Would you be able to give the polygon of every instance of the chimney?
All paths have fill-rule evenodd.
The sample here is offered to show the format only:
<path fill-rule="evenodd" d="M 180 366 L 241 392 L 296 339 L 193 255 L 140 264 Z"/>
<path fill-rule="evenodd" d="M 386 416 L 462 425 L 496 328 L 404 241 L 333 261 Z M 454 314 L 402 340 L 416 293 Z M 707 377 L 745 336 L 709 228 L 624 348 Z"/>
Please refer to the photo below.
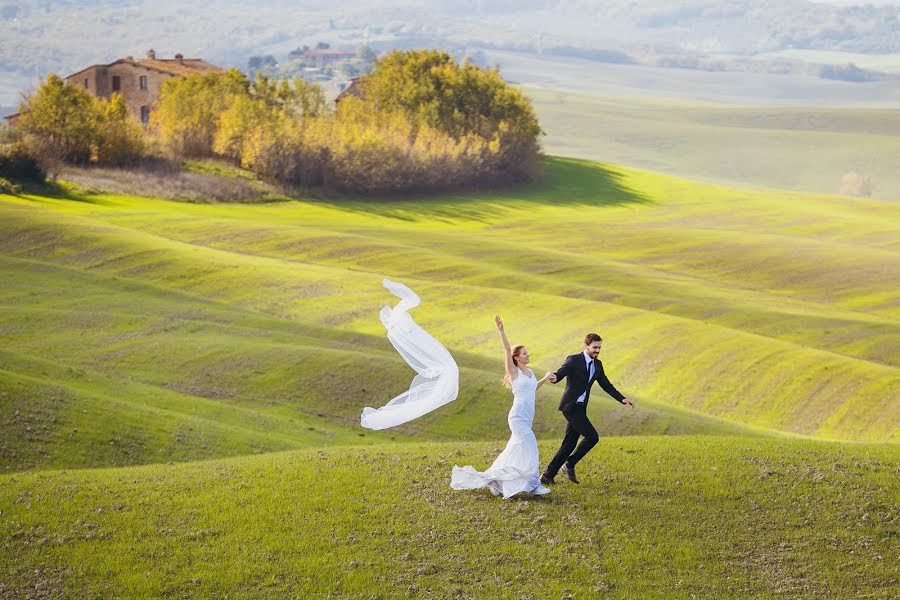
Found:
<path fill-rule="evenodd" d="M 154 60 L 156 59 L 156 55 L 155 50 L 151 49 L 147 51 L 147 59 L 150 60 Z"/>
<path fill-rule="evenodd" d="M 126 57 L 126 59 L 127 61 L 134 62 L 134 60 L 133 56 L 130 55 Z"/>
<path fill-rule="evenodd" d="M 179 65 L 183 64 L 183 56 L 181 53 L 177 53 L 174 58 L 175 58 L 176 63 L 180 64 Z"/>

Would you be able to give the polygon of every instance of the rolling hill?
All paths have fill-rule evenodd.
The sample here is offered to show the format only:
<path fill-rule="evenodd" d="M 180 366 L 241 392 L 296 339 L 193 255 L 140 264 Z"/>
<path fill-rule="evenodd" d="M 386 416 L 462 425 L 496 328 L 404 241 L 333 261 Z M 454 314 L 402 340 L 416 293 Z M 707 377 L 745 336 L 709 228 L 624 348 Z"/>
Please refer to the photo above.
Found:
<path fill-rule="evenodd" d="M 0 204 L 0 367 L 3 371 L 4 432 L 16 454 L 4 453 L 5 469 L 133 464 L 386 439 L 355 426 L 362 406 L 379 405 L 407 387 L 410 372 L 384 339 L 376 311 L 391 298 L 379 286 L 384 275 L 407 283 L 423 296 L 415 318 L 453 351 L 464 372 L 458 402 L 392 434 L 398 439 L 491 439 L 506 410 L 506 392 L 496 384 L 500 365 L 491 318 L 503 313 L 514 340 L 529 344 L 538 370 L 554 368 L 590 329 L 605 336 L 605 364 L 614 382 L 642 406 L 631 415 L 612 402 L 596 402 L 605 433 L 787 433 L 848 440 L 897 441 L 900 380 L 900 294 L 897 290 L 900 217 L 894 204 L 791 193 L 736 190 L 578 160 L 550 159 L 540 186 L 501 193 L 410 201 L 289 201 L 259 204 L 188 204 L 69 188 L 54 196 L 5 197 Z M 554 406 L 558 390 L 542 390 L 537 432 L 556 436 L 561 424 Z"/>
<path fill-rule="evenodd" d="M 0 198 L 0 470 L 0 598 L 115 597 L 497 597 L 895 597 L 897 592 L 900 390 L 900 216 L 895 203 L 767 190 L 740 190 L 582 160 L 548 158 L 542 183 L 528 188 L 416 200 L 290 199 L 252 203 L 185 203 L 111 193 L 68 184 Z M 603 437 L 580 466 L 581 486 L 560 482 L 547 497 L 500 502 L 486 492 L 452 492 L 448 484 L 452 464 L 486 467 L 504 444 L 509 395 L 503 388 L 493 314 L 502 314 L 513 342 L 528 344 L 537 372 L 556 367 L 590 329 L 604 335 L 603 363 L 615 384 L 638 403 L 632 412 L 598 393 L 589 410 Z M 381 433 L 357 425 L 362 406 L 378 406 L 407 387 L 412 374 L 386 340 L 376 313 L 393 299 L 379 284 L 385 276 L 405 282 L 423 297 L 413 317 L 448 346 L 462 369 L 459 399 L 406 426 Z M 544 459 L 554 451 L 564 423 L 555 410 L 559 389 L 548 386 L 539 392 L 535 427 Z"/>

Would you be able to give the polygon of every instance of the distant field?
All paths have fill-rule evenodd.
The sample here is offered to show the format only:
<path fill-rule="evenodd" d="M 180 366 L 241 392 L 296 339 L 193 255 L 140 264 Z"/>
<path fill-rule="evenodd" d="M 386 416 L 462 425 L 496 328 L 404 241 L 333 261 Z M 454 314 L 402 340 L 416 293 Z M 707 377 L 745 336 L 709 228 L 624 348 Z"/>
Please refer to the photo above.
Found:
<path fill-rule="evenodd" d="M 503 76 L 522 85 L 566 92 L 594 94 L 606 96 L 688 100 L 694 102 L 766 107 L 791 106 L 795 107 L 896 108 L 900 99 L 900 80 L 853 83 L 823 79 L 817 77 L 733 72 L 717 72 L 608 63 L 570 57 L 484 50 L 490 65 L 498 65 Z"/>
<path fill-rule="evenodd" d="M 672 174 L 736 185 L 748 185 L 838 194 L 843 176 L 852 170 L 870 177 L 874 186 L 873 197 L 900 201 L 900 109 L 860 108 L 798 108 L 724 105 L 675 100 L 657 100 L 528 87 L 524 91 L 533 101 L 546 135 L 542 142 L 549 153 L 631 165 Z"/>
<path fill-rule="evenodd" d="M 604 361 L 612 380 L 640 405 L 633 413 L 600 394 L 591 406 L 603 434 L 721 433 L 806 435 L 848 440 L 897 441 L 900 410 L 900 272 L 900 217 L 896 204 L 793 193 L 728 189 L 635 170 L 568 159 L 550 159 L 543 183 L 530 189 L 413 201 L 289 201 L 260 204 L 188 204 L 65 188 L 55 195 L 4 196 L 0 203 L 0 397 L 4 470 L 119 465 L 243 454 L 311 446 L 421 439 L 494 439 L 504 437 L 508 395 L 499 385 L 500 363 L 492 317 L 503 314 L 514 342 L 528 343 L 540 373 L 579 348 L 584 332 L 597 329 L 605 338 Z M 460 400 L 404 428 L 376 435 L 357 426 L 362 406 L 378 406 L 407 387 L 412 374 L 387 343 L 376 313 L 394 299 L 379 286 L 384 275 L 407 283 L 424 298 L 414 317 L 453 351 L 463 370 Z M 559 388 L 541 390 L 536 430 L 542 439 L 557 437 L 564 423 L 555 409 Z"/>
<path fill-rule="evenodd" d="M 217 597 L 242 598 L 606 598 L 895 598 L 900 587 L 897 570 L 900 475 L 897 446 L 886 446 L 722 437 L 605 438 L 581 464 L 582 485 L 559 483 L 548 497 L 500 501 L 486 492 L 450 491 L 448 478 L 453 464 L 487 466 L 502 445 L 498 442 L 333 447 L 177 465 L 0 475 L 0 596 L 7 598 Z M 539 448 L 545 457 L 555 449 L 549 440 Z"/>
<path fill-rule="evenodd" d="M 827 64 L 854 64 L 860 68 L 888 73 L 900 73 L 900 53 L 888 54 L 868 54 L 817 50 L 794 49 L 756 55 L 760 59 L 780 57 L 812 63 Z"/>

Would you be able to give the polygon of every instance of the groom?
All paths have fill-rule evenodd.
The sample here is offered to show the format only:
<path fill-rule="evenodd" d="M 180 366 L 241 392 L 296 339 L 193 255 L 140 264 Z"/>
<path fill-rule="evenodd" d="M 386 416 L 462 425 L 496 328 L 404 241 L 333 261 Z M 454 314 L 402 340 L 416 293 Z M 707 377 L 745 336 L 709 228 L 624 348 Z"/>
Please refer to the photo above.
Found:
<path fill-rule="evenodd" d="M 540 478 L 543 485 L 554 484 L 554 477 L 560 470 L 572 482 L 579 483 L 575 473 L 575 466 L 591 449 L 600 439 L 596 430 L 587 417 L 587 408 L 592 384 L 595 380 L 608 394 L 623 404 L 634 407 L 634 403 L 618 391 L 605 376 L 601 362 L 597 359 L 602 343 L 601 336 L 590 332 L 585 338 L 583 352 L 568 356 L 557 372 L 550 374 L 549 381 L 554 384 L 568 376 L 566 387 L 561 399 L 559 407 L 568 423 L 565 435 L 560 448 Z M 579 437 L 584 437 L 579 445 Z"/>

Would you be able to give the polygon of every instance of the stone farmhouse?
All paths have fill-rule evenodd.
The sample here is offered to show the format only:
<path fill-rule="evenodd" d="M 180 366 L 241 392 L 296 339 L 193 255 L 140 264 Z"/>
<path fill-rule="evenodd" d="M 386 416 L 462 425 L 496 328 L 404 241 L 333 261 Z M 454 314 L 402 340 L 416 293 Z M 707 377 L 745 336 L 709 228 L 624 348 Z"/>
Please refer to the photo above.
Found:
<path fill-rule="evenodd" d="M 289 54 L 289 59 L 298 59 L 303 61 L 316 67 L 324 67 L 339 61 L 352 59 L 356 57 L 355 52 L 330 47 L 328 48 L 320 48 L 310 49 L 300 52 L 294 51 Z"/>
<path fill-rule="evenodd" d="M 64 79 L 68 84 L 82 86 L 93 95 L 106 98 L 110 98 L 114 92 L 123 96 L 133 116 L 145 125 L 149 122 L 152 106 L 158 100 L 161 86 L 166 79 L 198 73 L 222 72 L 226 69 L 208 63 L 201 59 L 185 58 L 180 54 L 175 54 L 174 58 L 168 59 L 157 58 L 155 51 L 151 49 L 147 53 L 145 58 L 136 60 L 131 56 L 106 64 L 93 65 L 69 75 Z M 6 117 L 11 126 L 15 126 L 17 114 Z"/>

